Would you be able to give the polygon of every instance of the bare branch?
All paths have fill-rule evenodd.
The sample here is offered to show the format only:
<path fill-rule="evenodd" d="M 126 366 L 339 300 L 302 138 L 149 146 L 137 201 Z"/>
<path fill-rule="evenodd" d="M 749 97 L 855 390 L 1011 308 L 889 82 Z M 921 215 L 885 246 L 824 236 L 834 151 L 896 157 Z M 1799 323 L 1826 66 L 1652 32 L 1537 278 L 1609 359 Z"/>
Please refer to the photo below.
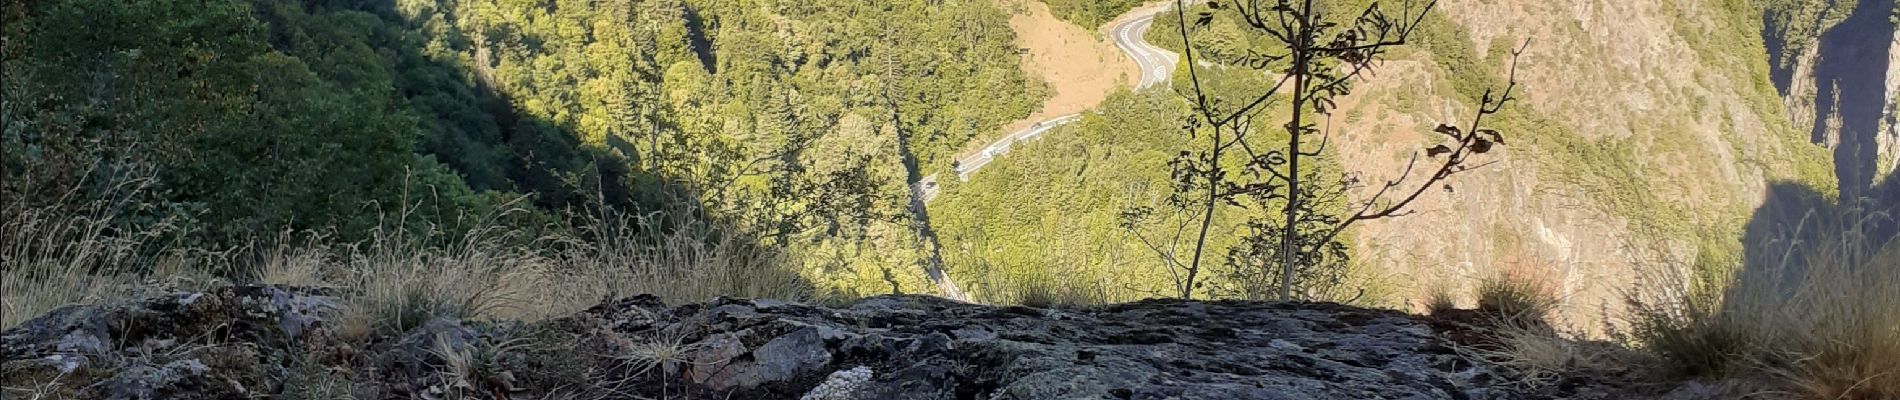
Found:
<path fill-rule="evenodd" d="M 1496 131 L 1481 129 L 1485 116 L 1499 112 L 1513 97 L 1517 56 L 1513 53 L 1511 85 L 1483 96 L 1469 134 L 1446 128 L 1454 143 L 1414 155 L 1399 175 L 1385 182 L 1365 202 L 1352 202 L 1352 194 L 1364 187 L 1355 175 L 1338 185 L 1302 185 L 1302 180 L 1325 179 L 1325 165 L 1303 166 L 1302 158 L 1323 157 L 1331 145 L 1336 98 L 1352 92 L 1352 83 L 1371 75 L 1388 48 L 1406 44 L 1438 2 L 1429 0 L 1414 15 L 1411 2 L 1397 19 L 1390 18 L 1375 4 L 1365 9 L 1351 26 L 1343 27 L 1318 15 L 1314 0 L 1230 0 L 1231 7 L 1256 34 L 1274 38 L 1287 52 L 1279 57 L 1250 49 L 1232 63 L 1258 70 L 1273 70 L 1278 62 L 1290 62 L 1265 90 L 1235 104 L 1212 97 L 1200 79 L 1197 55 L 1189 33 L 1185 0 L 1176 0 L 1178 31 L 1184 45 L 1196 114 L 1186 126 L 1193 144 L 1172 162 L 1174 190 L 1169 202 L 1177 207 L 1175 240 L 1163 245 L 1136 232 L 1144 246 L 1164 257 L 1182 297 L 1191 297 L 1196 289 L 1215 212 L 1226 206 L 1249 208 L 1238 201 L 1244 197 L 1264 205 L 1283 200 L 1284 225 L 1253 217 L 1250 244 L 1226 255 L 1227 263 L 1255 263 L 1278 257 L 1281 265 L 1281 298 L 1291 298 L 1294 273 L 1300 265 L 1348 257 L 1337 236 L 1358 221 L 1407 215 L 1406 207 L 1428 190 L 1453 175 L 1489 165 L 1465 166 L 1472 155 L 1486 153 L 1503 139 Z M 1263 152 L 1250 140 L 1254 119 L 1285 90 L 1291 96 L 1286 149 Z M 1324 127 L 1313 127 L 1307 108 L 1325 116 Z M 1422 178 L 1415 177 L 1421 163 L 1434 164 L 1433 172 Z M 1173 246 L 1193 245 L 1191 258 L 1181 258 Z M 1339 276 L 1322 273 L 1301 278 L 1337 281 Z M 1302 141 L 1319 134 L 1319 146 L 1302 148 Z M 1336 207 L 1351 209 L 1351 215 L 1324 212 Z M 1196 219 L 1199 233 L 1187 232 Z M 1267 241 L 1279 240 L 1277 249 Z M 1442 163 L 1435 159 L 1448 152 Z"/>
<path fill-rule="evenodd" d="M 1194 49 L 1188 33 L 1188 25 L 1185 15 L 1187 9 L 1185 0 L 1176 0 L 1176 7 L 1179 31 L 1183 46 L 1183 56 L 1186 60 L 1190 77 L 1196 96 L 1196 102 L 1200 109 L 1207 110 L 1209 105 L 1197 73 L 1195 67 Z"/>
<path fill-rule="evenodd" d="M 1378 208 L 1367 207 L 1336 226 L 1323 236 L 1322 242 L 1331 240 L 1356 222 L 1405 215 L 1401 211 L 1438 183 L 1455 173 L 1454 168 L 1462 165 L 1478 141 L 1488 140 L 1479 136 L 1485 117 L 1501 112 L 1504 105 L 1510 101 L 1515 99 L 1512 95 L 1518 85 L 1517 72 L 1520 57 L 1531 41 L 1526 40 L 1524 44 L 1513 50 L 1508 82 L 1501 95 L 1494 98 L 1490 90 L 1482 99 L 1471 126 L 1471 131 L 1460 138 L 1458 146 L 1430 178 L 1399 201 Z M 1402 182 L 1409 174 L 1410 166 L 1398 179 L 1388 182 L 1387 187 L 1376 194 L 1368 201 L 1368 205 L 1374 204 L 1383 196 L 1386 191 Z"/>
<path fill-rule="evenodd" d="M 1261 106 L 1266 104 L 1269 99 L 1283 88 L 1286 83 L 1288 83 L 1292 75 L 1283 75 L 1276 84 L 1257 97 L 1247 105 L 1228 116 L 1216 121 L 1209 119 L 1214 125 L 1224 125 L 1232 122 L 1251 112 Z"/>

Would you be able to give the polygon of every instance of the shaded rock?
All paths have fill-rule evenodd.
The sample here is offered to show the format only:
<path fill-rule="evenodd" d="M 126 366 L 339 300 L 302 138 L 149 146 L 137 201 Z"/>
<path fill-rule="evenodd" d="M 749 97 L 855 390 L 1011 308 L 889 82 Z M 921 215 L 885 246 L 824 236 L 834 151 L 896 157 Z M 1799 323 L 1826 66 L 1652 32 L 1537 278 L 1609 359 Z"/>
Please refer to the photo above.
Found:
<path fill-rule="evenodd" d="M 113 377 L 102 384 L 107 398 L 112 399 L 148 399 L 171 398 L 181 394 L 169 389 L 179 386 L 181 382 L 203 376 L 209 372 L 209 368 L 200 361 L 193 359 L 175 361 L 161 365 L 137 364 L 120 369 Z"/>
<path fill-rule="evenodd" d="M 752 362 L 739 358 L 746 355 L 746 349 L 740 340 L 740 335 L 746 332 L 713 335 L 700 343 L 700 349 L 694 357 L 692 375 L 695 382 L 719 389 L 729 388 L 740 384 L 740 372 L 750 368 Z"/>
<path fill-rule="evenodd" d="M 429 321 L 405 333 L 392 345 L 380 351 L 376 359 L 377 369 L 407 388 L 419 389 L 440 385 L 442 380 L 439 366 L 444 364 L 441 352 L 465 352 L 475 346 L 481 338 L 478 332 L 455 319 L 437 318 Z"/>
<path fill-rule="evenodd" d="M 770 341 L 753 353 L 756 364 L 746 372 L 747 379 L 741 385 L 756 385 L 766 382 L 785 380 L 823 368 L 831 359 L 831 354 L 818 333 L 818 329 L 806 327 L 778 337 Z"/>
<path fill-rule="evenodd" d="M 330 312 L 340 306 L 329 290 L 270 286 L 219 287 L 205 292 L 166 294 L 115 304 L 66 306 L 0 333 L 0 369 L 8 372 L 0 381 L 0 387 L 39 387 L 60 377 L 70 381 L 54 393 L 73 398 L 139 399 L 196 399 L 245 398 L 268 392 L 279 365 L 293 351 L 328 339 L 320 332 Z"/>

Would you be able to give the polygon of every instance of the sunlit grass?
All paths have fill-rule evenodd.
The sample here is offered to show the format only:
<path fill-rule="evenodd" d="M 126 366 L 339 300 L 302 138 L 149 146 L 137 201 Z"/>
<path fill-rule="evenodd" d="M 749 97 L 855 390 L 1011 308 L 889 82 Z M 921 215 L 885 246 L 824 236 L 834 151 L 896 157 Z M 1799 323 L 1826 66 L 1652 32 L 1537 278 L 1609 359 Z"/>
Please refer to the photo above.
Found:
<path fill-rule="evenodd" d="M 573 234 L 528 237 L 491 219 L 458 234 L 433 227 L 410 228 L 399 214 L 361 243 L 335 243 L 316 233 L 281 234 L 267 240 L 229 248 L 172 246 L 160 240 L 169 226 L 128 234 L 112 219 L 122 205 L 113 203 L 60 201 L 54 206 L 10 202 L 4 205 L 9 216 L 0 229 L 0 312 L 0 327 L 11 327 L 65 305 L 108 302 L 134 297 L 161 287 L 186 290 L 227 282 L 336 288 L 345 305 L 340 317 L 348 337 L 401 333 L 436 318 L 533 320 L 571 314 L 608 299 L 651 293 L 675 304 L 706 301 L 721 296 L 771 298 L 798 301 L 827 301 L 795 270 L 789 269 L 786 256 L 745 236 L 724 232 L 686 208 L 635 216 L 576 219 Z M 192 287 L 160 284 L 178 277 L 191 277 Z"/>
<path fill-rule="evenodd" d="M 8 328 L 62 306 L 127 296 L 138 281 L 137 272 L 150 264 L 148 255 L 165 251 L 153 243 L 170 228 L 162 224 L 139 232 L 124 232 L 113 224 L 113 217 L 125 206 L 120 202 L 106 200 L 86 202 L 69 201 L 81 194 L 70 190 L 53 206 L 32 205 L 22 199 L 6 201 L 0 207 L 6 218 L 0 224 L 0 328 Z M 110 188 L 105 196 L 138 193 L 149 181 L 125 182 Z"/>

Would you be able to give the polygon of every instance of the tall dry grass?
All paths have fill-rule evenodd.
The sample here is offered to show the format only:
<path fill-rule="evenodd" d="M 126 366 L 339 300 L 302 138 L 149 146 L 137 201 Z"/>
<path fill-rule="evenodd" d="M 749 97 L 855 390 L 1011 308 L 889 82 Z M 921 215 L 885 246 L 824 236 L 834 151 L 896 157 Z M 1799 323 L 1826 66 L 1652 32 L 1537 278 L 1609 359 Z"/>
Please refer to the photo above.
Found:
<path fill-rule="evenodd" d="M 580 218 L 564 234 L 530 237 L 491 221 L 454 238 L 436 230 L 378 230 L 369 242 L 331 250 L 311 251 L 310 247 L 277 251 L 262 275 L 290 281 L 313 279 L 342 287 L 350 304 L 345 318 L 360 333 L 388 333 L 409 330 L 433 318 L 534 320 L 571 314 L 607 300 L 642 294 L 653 294 L 671 303 L 701 302 L 722 296 L 768 298 L 796 301 L 824 301 L 798 272 L 787 268 L 788 261 L 779 250 L 722 229 L 689 207 L 635 216 Z"/>
<path fill-rule="evenodd" d="M 185 263 L 164 241 L 175 228 L 168 220 L 131 229 L 118 221 L 130 206 L 129 202 L 152 183 L 147 179 L 129 179 L 108 187 L 99 194 L 84 194 L 77 187 L 63 192 L 58 199 L 42 203 L 17 198 L 0 202 L 0 212 L 6 216 L 0 223 L 0 329 L 13 327 L 29 319 L 62 306 L 127 296 L 137 289 L 141 273 L 152 269 L 175 270 Z M 77 201 L 83 195 L 97 200 Z"/>
<path fill-rule="evenodd" d="M 1630 294 L 1631 338 L 1663 362 L 1666 371 L 1679 375 L 1766 378 L 1774 382 L 1771 389 L 1817 399 L 1900 399 L 1900 242 L 1869 236 L 1874 224 L 1886 222 L 1888 215 L 1850 210 L 1837 217 L 1812 213 L 1799 227 L 1752 245 L 1754 261 L 1738 270 L 1709 272 L 1699 275 L 1673 267 L 1647 273 L 1644 286 Z M 1824 224 L 1810 221 L 1841 221 Z"/>
<path fill-rule="evenodd" d="M 1513 372 L 1511 382 L 1528 387 L 1542 387 L 1558 382 L 1566 375 L 1595 372 L 1612 363 L 1617 356 L 1604 346 L 1596 346 L 1582 339 L 1584 333 L 1561 330 L 1555 320 L 1565 297 L 1558 285 L 1548 275 L 1553 269 L 1548 263 L 1509 259 L 1490 268 L 1477 278 L 1475 290 L 1476 308 L 1468 317 L 1459 317 L 1450 283 L 1431 284 L 1425 306 L 1432 315 L 1453 318 L 1471 318 L 1465 322 L 1482 331 L 1470 342 L 1453 345 L 1457 351 L 1471 358 L 1484 360 Z"/>
<path fill-rule="evenodd" d="M 762 245 L 755 239 L 700 215 L 699 209 L 679 207 L 660 212 L 618 217 L 611 216 L 591 219 L 579 228 L 577 237 L 556 237 L 558 251 L 551 255 L 552 265 L 542 271 L 546 280 L 560 284 L 560 291 L 536 293 L 537 301 L 567 309 L 576 309 L 596 303 L 601 299 L 651 293 L 670 303 L 700 302 L 723 296 L 777 299 L 795 301 L 831 301 L 835 295 L 820 292 L 795 270 L 789 256 L 780 248 Z"/>
<path fill-rule="evenodd" d="M 229 281 L 337 288 L 343 297 L 346 334 L 358 336 L 406 331 L 435 318 L 533 320 L 572 313 L 611 298 L 652 293 L 674 303 L 705 301 L 720 296 L 757 297 L 802 301 L 827 301 L 791 265 L 783 252 L 711 221 L 695 209 L 684 207 L 635 216 L 578 218 L 554 235 L 534 237 L 500 222 L 504 215 L 475 218 L 470 229 L 452 232 L 432 226 L 414 227 L 403 212 L 386 221 L 362 243 L 336 243 L 317 233 L 285 233 L 246 245 L 226 248 L 180 246 L 164 240 L 174 228 L 160 223 L 145 231 L 128 231 L 116 218 L 134 203 L 84 200 L 73 197 L 40 202 L 8 201 L 2 207 L 8 217 L 0 225 L 0 316 L 0 328 L 12 327 L 64 305 L 115 301 L 159 290 L 189 290 Z M 117 191 L 138 192 L 150 180 L 133 180 Z M 188 287 L 159 284 L 183 276 L 196 285 Z M 501 214 L 526 211 L 514 206 Z"/>
<path fill-rule="evenodd" d="M 533 249 L 507 246 L 506 234 L 477 229 L 445 243 L 436 244 L 431 241 L 438 232 L 425 231 L 419 236 L 403 230 L 377 231 L 369 242 L 348 247 L 336 252 L 337 258 L 330 266 L 335 271 L 316 275 L 328 275 L 343 288 L 347 302 L 346 323 L 380 333 L 404 332 L 437 318 L 464 319 L 486 319 L 535 314 L 534 304 L 523 300 L 537 287 L 533 272 L 546 267 L 546 258 Z M 297 277 L 304 274 L 289 272 L 265 275 Z M 290 257 L 284 265 L 293 267 L 300 258 Z"/>
<path fill-rule="evenodd" d="M 1499 269 L 1479 279 L 1477 290 L 1477 305 L 1479 311 L 1517 326 L 1546 325 L 1561 304 L 1562 299 L 1555 283 L 1545 276 L 1543 271 L 1519 264 Z"/>

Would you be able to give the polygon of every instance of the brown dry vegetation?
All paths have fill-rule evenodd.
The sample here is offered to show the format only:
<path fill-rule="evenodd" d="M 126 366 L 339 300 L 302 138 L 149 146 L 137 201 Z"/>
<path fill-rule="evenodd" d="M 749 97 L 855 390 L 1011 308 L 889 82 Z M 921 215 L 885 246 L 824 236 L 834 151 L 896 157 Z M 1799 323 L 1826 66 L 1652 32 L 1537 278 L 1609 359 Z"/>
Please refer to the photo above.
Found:
<path fill-rule="evenodd" d="M 702 221 L 666 219 L 660 215 L 693 215 L 684 209 L 662 214 L 582 221 L 593 241 L 567 236 L 525 237 L 494 222 L 456 237 L 437 230 L 378 230 L 370 241 L 336 245 L 315 234 L 284 234 L 271 241 L 237 248 L 213 249 L 163 243 L 163 226 L 129 234 L 115 229 L 122 204 L 96 201 L 83 207 L 6 205 L 7 218 L 0 235 L 0 328 L 11 327 L 64 305 L 115 301 L 153 292 L 196 289 L 229 282 L 221 277 L 272 284 L 341 288 L 347 303 L 346 332 L 358 335 L 404 331 L 434 318 L 534 320 L 573 313 L 605 299 L 650 293 L 672 302 L 698 302 L 724 295 L 823 302 L 798 273 L 784 269 L 783 255 L 720 232 Z M 390 226 L 405 226 L 399 216 L 389 221 Z M 139 186 L 124 186 L 129 198 Z"/>
<path fill-rule="evenodd" d="M 1688 392 L 1713 398 L 1900 399 L 1900 331 L 1900 282 L 1900 242 L 1870 237 L 1868 226 L 1888 216 L 1849 209 L 1836 219 L 1811 212 L 1809 219 L 1839 221 L 1839 226 L 1804 221 L 1803 226 L 1837 233 L 1788 233 L 1750 244 L 1762 261 L 1719 273 L 1697 272 L 1686 263 L 1666 261 L 1645 265 L 1637 287 L 1623 291 L 1629 311 L 1617 316 L 1628 321 L 1607 327 L 1611 341 L 1594 340 L 1592 333 L 1555 327 L 1543 316 L 1562 299 L 1539 277 L 1505 271 L 1486 277 L 1477 287 L 1478 309 L 1464 311 L 1434 299 L 1429 320 L 1457 344 L 1460 353 L 1507 368 L 1522 384 L 1534 387 L 1585 384 L 1641 398 L 1680 388 L 1686 379 L 1710 382 Z M 1449 297 L 1441 291 L 1432 298 Z"/>

